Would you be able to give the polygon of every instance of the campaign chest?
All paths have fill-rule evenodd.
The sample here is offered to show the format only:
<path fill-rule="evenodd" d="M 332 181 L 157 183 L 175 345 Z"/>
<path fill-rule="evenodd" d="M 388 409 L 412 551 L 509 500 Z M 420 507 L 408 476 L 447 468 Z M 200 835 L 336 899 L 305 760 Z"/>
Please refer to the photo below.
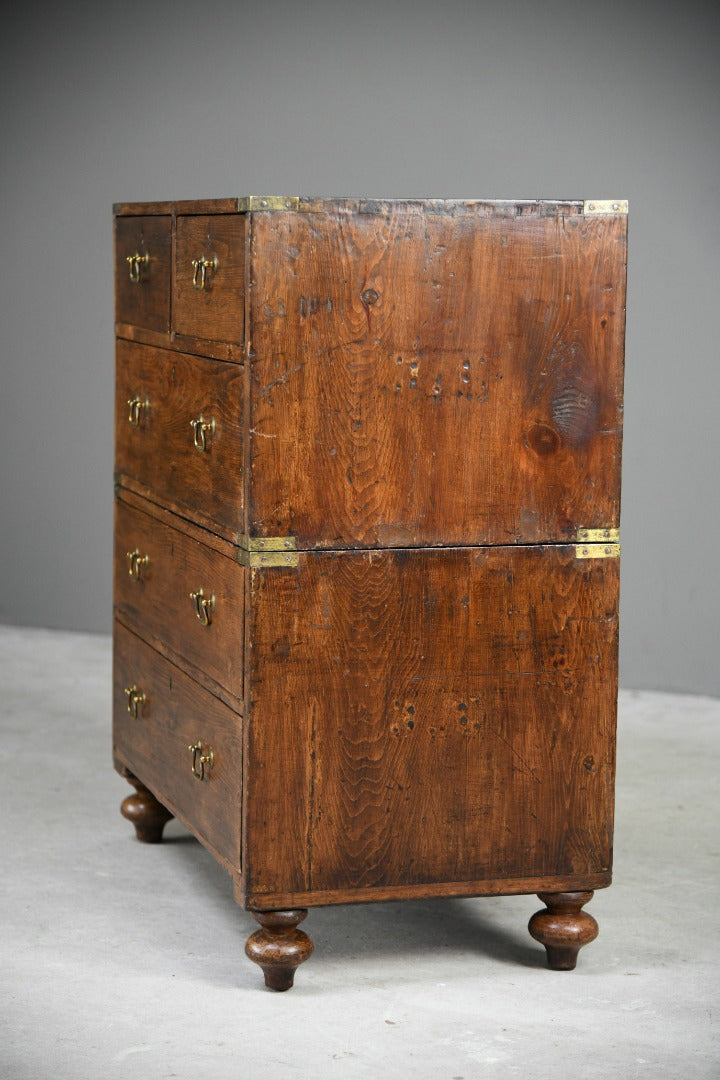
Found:
<path fill-rule="evenodd" d="M 530 932 L 546 946 L 550 967 L 569 968 L 598 927 L 582 906 L 611 880 L 617 679 L 620 475 L 628 204 L 618 201 L 381 200 L 243 197 L 228 199 L 115 206 L 116 290 L 114 760 L 136 790 L 122 805 L 142 841 L 158 842 L 171 815 L 182 820 L 232 875 L 236 897 L 262 924 L 246 945 L 273 989 L 286 989 L 313 945 L 298 924 L 314 905 L 404 898 L 539 893 L 546 907 L 531 919 Z"/>

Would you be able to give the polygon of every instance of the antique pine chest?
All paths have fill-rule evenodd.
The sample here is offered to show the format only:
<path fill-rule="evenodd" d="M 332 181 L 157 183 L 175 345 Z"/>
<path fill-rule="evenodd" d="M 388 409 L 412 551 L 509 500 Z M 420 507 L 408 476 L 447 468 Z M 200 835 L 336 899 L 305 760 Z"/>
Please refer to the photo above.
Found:
<path fill-rule="evenodd" d="M 115 206 L 116 295 L 114 760 L 136 790 L 121 807 L 142 841 L 159 842 L 165 822 L 176 814 L 233 877 L 236 897 L 262 924 L 246 945 L 273 990 L 287 989 L 313 944 L 297 925 L 314 905 L 406 898 L 539 893 L 545 907 L 529 923 L 554 968 L 569 969 L 598 926 L 582 906 L 611 880 L 617 670 L 620 472 L 627 204 L 619 201 L 412 201 L 247 197 Z"/>

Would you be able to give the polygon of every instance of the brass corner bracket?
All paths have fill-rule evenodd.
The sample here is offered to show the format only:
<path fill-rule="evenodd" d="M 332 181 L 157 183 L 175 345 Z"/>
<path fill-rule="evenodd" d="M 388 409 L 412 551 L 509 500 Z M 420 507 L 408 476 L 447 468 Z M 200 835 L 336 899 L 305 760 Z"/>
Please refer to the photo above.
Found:
<path fill-rule="evenodd" d="M 240 540 L 240 546 L 238 550 L 238 560 L 243 566 L 265 568 L 276 567 L 297 568 L 299 561 L 295 537 L 263 537 L 259 538 L 242 536 Z"/>
<path fill-rule="evenodd" d="M 576 537 L 575 557 L 581 559 L 615 558 L 620 557 L 619 529 L 615 528 L 596 529 L 578 528 Z"/>
<path fill-rule="evenodd" d="M 237 198 L 237 209 L 239 213 L 276 211 L 299 211 L 299 196 L 245 196 Z"/>
<path fill-rule="evenodd" d="M 583 204 L 583 215 L 588 216 L 611 215 L 628 215 L 628 200 L 615 200 L 585 200 Z"/>

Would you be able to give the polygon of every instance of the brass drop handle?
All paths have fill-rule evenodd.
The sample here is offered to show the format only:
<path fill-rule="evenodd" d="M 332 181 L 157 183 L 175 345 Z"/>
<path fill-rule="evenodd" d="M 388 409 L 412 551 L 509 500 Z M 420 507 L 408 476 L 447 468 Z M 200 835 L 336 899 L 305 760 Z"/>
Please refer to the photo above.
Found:
<path fill-rule="evenodd" d="M 146 703 L 146 696 L 143 691 L 138 688 L 134 683 L 131 686 L 125 687 L 124 692 L 127 697 L 127 710 L 134 719 L 138 719 L 140 708 Z"/>
<path fill-rule="evenodd" d="M 149 400 L 135 396 L 127 400 L 127 404 L 129 409 L 128 418 L 130 425 L 136 428 L 140 427 L 143 410 L 149 409 Z"/>
<path fill-rule="evenodd" d="M 126 556 L 128 565 L 128 572 L 130 577 L 136 580 L 141 580 L 144 571 L 147 567 L 149 563 L 149 556 L 146 554 L 142 555 L 137 547 L 136 549 L 126 552 Z"/>
<path fill-rule="evenodd" d="M 215 419 L 205 420 L 201 414 L 199 417 L 190 421 L 190 425 L 193 430 L 193 439 L 195 447 L 201 452 L 205 452 L 209 451 L 211 442 L 215 431 Z"/>
<path fill-rule="evenodd" d="M 148 253 L 142 255 L 137 252 L 126 257 L 126 261 L 129 265 L 129 273 L 130 281 L 136 284 L 141 284 L 143 277 L 142 269 L 149 265 L 150 257 Z"/>
<path fill-rule="evenodd" d="M 205 597 L 203 589 L 199 588 L 196 592 L 192 592 L 189 594 L 194 603 L 196 616 L 203 626 L 211 626 L 215 603 L 215 595 Z"/>
<path fill-rule="evenodd" d="M 212 768 L 214 763 L 214 754 L 212 748 L 207 746 L 203 747 L 202 741 L 198 741 L 188 746 L 188 750 L 191 754 L 191 769 L 194 777 L 200 781 L 204 781 L 207 772 L 208 774 Z"/>
<path fill-rule="evenodd" d="M 192 260 L 193 274 L 193 285 L 196 290 L 201 291 L 209 288 L 210 277 L 217 272 L 219 264 L 216 256 L 207 257 L 203 255 L 200 258 Z"/>

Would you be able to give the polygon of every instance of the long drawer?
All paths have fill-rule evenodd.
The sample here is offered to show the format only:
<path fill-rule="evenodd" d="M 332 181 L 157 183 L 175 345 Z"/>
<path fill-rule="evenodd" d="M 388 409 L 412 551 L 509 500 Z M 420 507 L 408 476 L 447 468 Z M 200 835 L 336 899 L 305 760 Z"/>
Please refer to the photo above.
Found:
<path fill-rule="evenodd" d="M 242 719 L 163 657 L 117 622 L 114 635 L 113 751 L 116 761 L 136 773 L 161 801 L 232 869 L 240 869 L 241 855 Z"/>
<path fill-rule="evenodd" d="M 163 652 L 168 652 L 194 675 L 199 673 L 225 688 L 239 703 L 243 695 L 244 568 L 231 557 L 233 549 L 227 544 L 228 555 L 195 538 L 196 530 L 189 534 L 117 498 L 116 502 L 115 537 L 114 592 L 116 612 L 122 622 Z"/>
<path fill-rule="evenodd" d="M 117 344 L 115 425 L 116 429 L 116 470 L 122 477 L 138 483 L 153 495 L 187 509 L 206 526 L 216 524 L 235 534 L 241 532 L 243 508 L 242 367 L 121 340 Z"/>

